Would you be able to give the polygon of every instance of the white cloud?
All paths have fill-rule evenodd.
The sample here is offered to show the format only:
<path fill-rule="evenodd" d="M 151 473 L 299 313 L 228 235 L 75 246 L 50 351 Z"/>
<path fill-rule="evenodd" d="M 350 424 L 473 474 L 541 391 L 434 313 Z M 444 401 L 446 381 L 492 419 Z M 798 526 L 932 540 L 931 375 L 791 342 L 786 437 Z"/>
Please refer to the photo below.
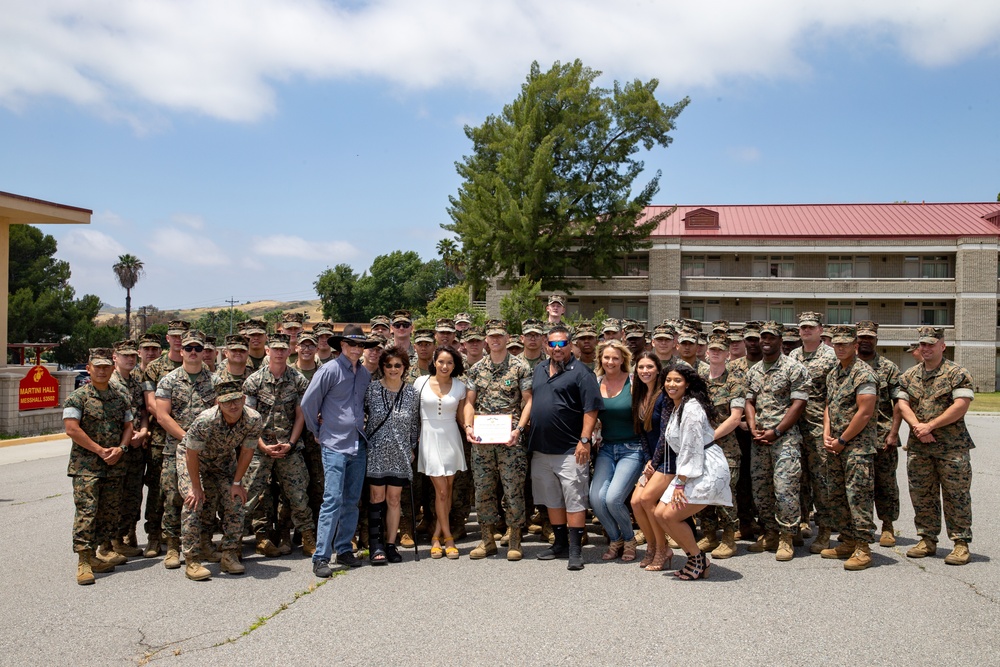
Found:
<path fill-rule="evenodd" d="M 299 259 L 309 261 L 323 261 L 329 263 L 339 263 L 355 257 L 359 254 L 359 250 L 350 243 L 342 241 L 316 241 L 290 235 L 272 235 L 265 237 L 253 237 L 251 247 L 251 253 L 255 255 Z"/>
<path fill-rule="evenodd" d="M 110 272 L 110 266 L 116 262 L 118 256 L 127 252 L 126 248 L 114 238 L 94 229 L 73 229 L 58 243 L 59 252 L 72 259 L 78 258 L 95 262 L 106 261 Z"/>
<path fill-rule="evenodd" d="M 154 231 L 148 246 L 157 256 L 168 260 L 174 264 L 213 267 L 228 266 L 231 262 L 230 257 L 220 249 L 214 242 L 202 235 L 195 235 L 176 228 L 159 227 Z"/>
<path fill-rule="evenodd" d="M 171 218 L 172 221 L 178 224 L 186 226 L 197 231 L 203 230 L 205 225 L 201 216 L 190 214 L 174 214 Z"/>
<path fill-rule="evenodd" d="M 723 0 L 713 3 L 583 0 L 526 1 L 483 3 L 442 0 L 383 0 L 345 5 L 321 0 L 93 0 L 82 5 L 72 0 L 0 0 L 0 104 L 17 110 L 36 97 L 57 96 L 91 108 L 109 118 L 124 118 L 135 126 L 162 123 L 157 110 L 194 112 L 230 121 L 253 121 L 275 111 L 274 83 L 297 78 L 330 79 L 379 78 L 407 89 L 456 85 L 507 93 L 524 78 L 531 59 L 544 65 L 576 58 L 619 79 L 658 77 L 664 85 L 682 88 L 709 86 L 730 77 L 787 77 L 809 70 L 801 55 L 806 44 L 848 36 L 880 49 L 888 45 L 922 66 L 944 66 L 985 51 L 996 54 L 1000 43 L 1000 4 L 992 0 L 954 0 L 948 3 L 914 3 L 910 0 L 846 0 L 805 3 L 800 0 Z"/>

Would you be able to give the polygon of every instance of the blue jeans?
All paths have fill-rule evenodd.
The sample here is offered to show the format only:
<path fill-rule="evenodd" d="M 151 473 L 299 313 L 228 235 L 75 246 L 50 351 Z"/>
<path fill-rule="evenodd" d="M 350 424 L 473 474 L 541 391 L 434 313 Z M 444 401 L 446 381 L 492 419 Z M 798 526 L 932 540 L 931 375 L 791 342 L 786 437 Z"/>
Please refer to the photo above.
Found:
<path fill-rule="evenodd" d="M 319 514 L 317 533 L 317 547 L 312 561 L 330 561 L 333 554 L 342 554 L 352 550 L 351 543 L 357 526 L 359 511 L 358 506 L 366 470 L 367 456 L 366 450 L 363 445 L 355 456 L 336 452 L 329 448 L 322 447 L 322 459 L 325 477 L 323 499 Z"/>
<path fill-rule="evenodd" d="M 590 489 L 590 503 L 592 508 L 608 535 L 609 541 L 630 540 L 635 538 L 629 508 L 629 503 L 632 491 L 641 473 L 645 460 L 644 448 L 639 441 L 626 443 L 604 444 L 599 448 L 595 463 L 593 480 Z"/>

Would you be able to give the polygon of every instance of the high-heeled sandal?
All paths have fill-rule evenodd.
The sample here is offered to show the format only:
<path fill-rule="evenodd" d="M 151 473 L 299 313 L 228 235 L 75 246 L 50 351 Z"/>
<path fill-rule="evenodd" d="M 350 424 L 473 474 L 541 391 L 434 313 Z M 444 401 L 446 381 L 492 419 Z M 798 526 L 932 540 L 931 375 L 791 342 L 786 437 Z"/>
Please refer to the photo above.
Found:
<path fill-rule="evenodd" d="M 603 553 L 601 557 L 603 561 L 609 561 L 617 559 L 622 553 L 624 542 L 623 540 L 618 540 L 609 543 L 607 550 Z"/>
<path fill-rule="evenodd" d="M 631 562 L 635 560 L 636 556 L 637 541 L 634 539 L 624 541 L 623 549 L 621 555 L 621 560 L 624 562 Z"/>
<path fill-rule="evenodd" d="M 444 550 L 440 544 L 440 537 L 436 535 L 432 537 L 432 546 L 430 550 L 430 554 L 432 559 L 441 559 L 444 555 Z"/>
<path fill-rule="evenodd" d="M 655 544 L 647 543 L 647 547 L 646 549 L 644 558 L 639 562 L 639 567 L 644 569 L 648 566 L 652 564 L 655 559 L 656 551 Z"/>
<path fill-rule="evenodd" d="M 645 571 L 661 571 L 671 569 L 671 564 L 674 553 L 669 547 L 662 551 L 657 551 L 651 564 L 645 567 Z"/>
<path fill-rule="evenodd" d="M 446 557 L 453 560 L 459 558 L 460 554 L 457 548 L 454 543 L 454 538 L 450 535 L 443 538 L 445 542 L 445 547 L 444 552 Z M 451 542 L 451 546 L 448 546 L 448 542 Z"/>
<path fill-rule="evenodd" d="M 687 581 L 699 579 L 707 579 L 709 574 L 710 562 L 708 558 L 704 552 L 699 552 L 696 556 L 689 556 L 684 568 L 674 574 L 678 579 Z"/>

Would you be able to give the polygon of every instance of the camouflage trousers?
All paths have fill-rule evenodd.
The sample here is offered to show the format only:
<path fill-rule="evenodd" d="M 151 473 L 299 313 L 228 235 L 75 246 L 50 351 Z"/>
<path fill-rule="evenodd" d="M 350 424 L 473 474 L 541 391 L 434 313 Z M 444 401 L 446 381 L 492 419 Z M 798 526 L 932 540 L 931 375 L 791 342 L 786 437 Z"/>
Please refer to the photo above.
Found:
<path fill-rule="evenodd" d="M 239 549 L 242 537 L 244 514 L 244 508 L 242 500 L 233 497 L 230 490 L 236 468 L 236 457 L 230 460 L 216 461 L 201 458 L 199 462 L 199 475 L 205 498 L 203 505 L 195 511 L 183 505 L 181 513 L 182 548 L 185 554 L 197 553 L 203 534 L 211 537 L 217 524 L 216 515 L 222 514 L 221 530 L 223 535 L 221 546 L 222 551 Z M 179 492 L 182 498 L 186 497 L 191 490 L 191 480 L 185 458 L 178 458 L 178 482 Z"/>
<path fill-rule="evenodd" d="M 739 479 L 734 496 L 734 506 L 738 506 L 738 512 L 741 523 L 751 524 L 756 518 L 756 512 L 753 500 L 751 466 L 751 452 L 754 445 L 749 431 L 742 428 L 745 424 L 741 424 L 735 431 L 741 454 Z"/>
<path fill-rule="evenodd" d="M 161 489 L 161 475 L 163 460 L 163 447 L 151 445 L 143 450 L 145 465 L 143 484 L 147 490 L 145 513 L 144 531 L 148 535 L 161 532 L 163 509 L 163 495 Z"/>
<path fill-rule="evenodd" d="M 101 543 L 114 538 L 120 518 L 122 477 L 98 477 L 81 475 L 72 477 L 75 510 L 73 530 L 73 551 L 78 552 L 96 549 Z"/>
<path fill-rule="evenodd" d="M 248 498 L 246 512 L 251 518 L 253 531 L 257 535 L 265 535 L 269 537 L 276 522 L 275 510 L 276 500 L 273 495 L 271 481 L 272 475 L 280 489 L 288 499 L 291 515 L 292 526 L 299 532 L 314 531 L 313 515 L 308 503 L 309 476 L 302 450 L 292 450 L 283 458 L 276 459 L 256 453 L 248 469 Z"/>
<path fill-rule="evenodd" d="M 764 529 L 794 532 L 800 521 L 801 452 L 802 440 L 796 425 L 770 446 L 753 443 L 751 451 L 751 480 L 754 500 L 759 513 L 759 521 Z"/>
<path fill-rule="evenodd" d="M 304 444 L 303 455 L 309 477 L 307 492 L 307 501 L 313 517 L 313 528 L 315 531 L 323 498 L 325 473 L 322 464 L 322 455 L 320 446 L 310 432 L 304 431 L 302 438 Z M 278 493 L 277 520 L 278 533 L 291 530 L 293 526 L 291 515 L 291 507 L 285 492 Z"/>
<path fill-rule="evenodd" d="M 118 465 L 124 466 L 125 475 L 122 479 L 121 514 L 115 537 L 121 539 L 128 535 L 130 531 L 134 530 L 141 516 L 144 477 L 146 466 L 146 448 L 135 448 L 126 453 Z"/>
<path fill-rule="evenodd" d="M 885 448 L 876 452 L 874 460 L 874 502 L 878 517 L 883 521 L 894 522 L 898 520 L 900 511 L 900 499 L 897 475 L 899 448 L 895 446 Z"/>
<path fill-rule="evenodd" d="M 807 520 L 812 505 L 816 510 L 815 516 L 816 526 L 823 528 L 832 528 L 832 519 L 835 512 L 830 497 L 832 491 L 829 484 L 828 455 L 823 445 L 823 429 L 821 423 L 818 427 L 802 421 L 799 426 L 802 436 L 802 466 L 803 474 L 801 480 L 800 505 L 801 520 Z"/>
<path fill-rule="evenodd" d="M 907 454 L 907 472 L 910 498 L 914 509 L 914 522 L 918 535 L 937 541 L 941 528 L 942 499 L 944 516 L 949 539 L 972 542 L 971 462 L 969 449 L 936 454 L 915 452 L 912 447 Z"/>
<path fill-rule="evenodd" d="M 524 447 L 519 443 L 511 447 L 500 444 L 472 445 L 472 470 L 474 482 L 476 511 L 479 522 L 485 525 L 498 525 L 501 521 L 497 489 L 498 483 L 502 485 L 504 497 L 506 501 L 505 512 L 508 527 L 523 526 L 525 521 L 525 505 L 523 492 L 527 466 L 527 455 Z"/>
<path fill-rule="evenodd" d="M 827 461 L 828 483 L 833 511 L 831 529 L 840 531 L 841 537 L 869 544 L 875 541 L 874 504 L 874 454 L 864 454 L 857 452 L 855 448 L 849 445 L 838 454 L 831 454 Z"/>
<path fill-rule="evenodd" d="M 450 527 L 455 531 L 460 527 L 464 527 L 468 520 L 475 498 L 475 487 L 472 470 L 468 470 L 456 472 L 453 486 L 452 507 L 449 520 Z M 471 444 L 465 439 L 464 446 L 465 461 L 470 461 L 472 457 Z"/>
<path fill-rule="evenodd" d="M 734 467 L 732 459 L 729 468 L 731 477 L 730 484 L 733 500 L 733 506 L 709 506 L 703 509 L 698 515 L 700 519 L 703 532 L 711 532 L 719 529 L 736 531 L 739 527 L 739 517 L 737 491 L 740 475 L 740 466 L 738 462 Z"/>
<path fill-rule="evenodd" d="M 172 538 L 181 538 L 181 510 L 183 499 L 178 490 L 177 463 L 177 455 L 163 455 L 160 482 L 160 487 L 163 498 L 162 531 L 164 536 Z"/>

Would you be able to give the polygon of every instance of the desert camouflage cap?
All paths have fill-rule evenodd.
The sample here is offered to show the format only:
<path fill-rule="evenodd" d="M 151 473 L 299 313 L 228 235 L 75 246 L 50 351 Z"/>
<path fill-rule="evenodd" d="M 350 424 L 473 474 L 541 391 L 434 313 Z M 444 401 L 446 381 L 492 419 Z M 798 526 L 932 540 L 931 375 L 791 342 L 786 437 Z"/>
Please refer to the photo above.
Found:
<path fill-rule="evenodd" d="M 304 332 L 300 333 L 297 339 L 297 344 L 311 343 L 314 345 L 318 344 L 317 338 L 315 334 L 311 332 Z"/>
<path fill-rule="evenodd" d="M 625 339 L 645 338 L 645 328 L 641 324 L 635 323 L 629 325 L 625 330 Z"/>
<path fill-rule="evenodd" d="M 810 311 L 806 311 L 798 314 L 798 322 L 799 326 L 823 326 L 823 316 L 821 313 Z"/>
<path fill-rule="evenodd" d="M 767 333 L 778 337 L 782 337 L 784 333 L 784 326 L 780 323 L 772 320 L 761 323 L 759 331 L 761 335 Z"/>
<path fill-rule="evenodd" d="M 728 333 L 730 326 L 728 321 L 724 320 L 717 320 L 712 322 L 712 333 Z"/>
<path fill-rule="evenodd" d="M 519 336 L 513 336 L 509 341 L 506 346 L 509 351 L 515 349 L 523 349 L 523 344 L 521 341 Z"/>
<path fill-rule="evenodd" d="M 753 320 L 746 322 L 743 331 L 743 339 L 754 338 L 760 339 L 760 334 L 761 322 Z"/>
<path fill-rule="evenodd" d="M 94 366 L 109 365 L 113 365 L 113 352 L 112 348 L 105 348 L 90 348 L 89 353 L 89 363 Z"/>
<path fill-rule="evenodd" d="M 858 337 L 859 336 L 868 336 L 877 337 L 878 333 L 879 324 L 871 320 L 863 320 L 856 323 Z"/>
<path fill-rule="evenodd" d="M 298 328 L 303 328 L 306 318 L 305 313 L 299 312 L 286 312 L 282 314 L 282 321 L 281 325 L 283 329 Z"/>
<path fill-rule="evenodd" d="M 904 348 L 904 352 L 911 353 L 915 351 L 919 348 L 919 344 L 917 343 L 911 343 Z"/>
<path fill-rule="evenodd" d="M 126 339 L 115 342 L 113 348 L 114 352 L 118 354 L 137 354 L 138 350 L 136 342 L 134 339 Z"/>
<path fill-rule="evenodd" d="M 184 334 L 182 338 L 182 345 L 197 344 L 204 346 L 205 342 L 205 333 L 196 329 L 191 329 Z"/>
<path fill-rule="evenodd" d="M 856 341 L 857 337 L 857 328 L 852 325 L 841 324 L 828 327 L 827 332 L 831 335 L 831 340 L 834 344 L 843 343 L 852 343 Z"/>
<path fill-rule="evenodd" d="M 786 329 L 782 335 L 782 340 L 788 342 L 797 342 L 801 340 L 801 337 L 797 329 L 791 328 Z"/>
<path fill-rule="evenodd" d="M 662 323 L 653 328 L 652 339 L 666 339 L 673 340 L 676 335 L 676 331 L 673 326 Z"/>
<path fill-rule="evenodd" d="M 565 297 L 561 295 L 557 294 L 552 294 L 548 299 L 548 304 L 558 303 L 559 304 L 565 306 Z"/>
<path fill-rule="evenodd" d="M 436 322 L 434 331 L 438 332 L 456 332 L 455 321 L 451 318 L 439 318 Z"/>
<path fill-rule="evenodd" d="M 392 312 L 390 318 L 392 323 L 401 322 L 407 322 L 412 324 L 412 313 L 408 310 L 403 309 L 399 309 Z"/>
<path fill-rule="evenodd" d="M 728 334 L 728 336 L 730 343 L 737 342 L 744 340 L 744 336 L 745 328 L 740 328 L 738 329 L 731 329 Z"/>
<path fill-rule="evenodd" d="M 692 319 L 687 318 L 682 320 L 684 327 L 692 329 L 700 333 L 702 330 L 702 323 L 700 320 Z"/>
<path fill-rule="evenodd" d="M 601 333 L 613 332 L 617 333 L 617 332 L 621 331 L 621 325 L 618 319 L 614 318 L 609 318 L 604 320 L 602 324 Z"/>
<path fill-rule="evenodd" d="M 173 320 L 168 325 L 167 334 L 169 335 L 182 336 L 189 330 L 191 326 L 189 322 L 182 320 Z"/>
<path fill-rule="evenodd" d="M 212 336 L 206 335 L 204 345 L 206 349 L 216 350 L 216 337 Z"/>
<path fill-rule="evenodd" d="M 468 313 L 462 312 L 460 313 L 456 313 L 453 319 L 456 324 L 464 323 L 468 324 L 472 324 L 472 316 Z"/>
<path fill-rule="evenodd" d="M 312 333 L 317 336 L 324 335 L 332 336 L 334 332 L 334 326 L 332 322 L 326 321 L 321 321 L 314 324 L 312 328 Z"/>
<path fill-rule="evenodd" d="M 425 342 L 434 343 L 434 331 L 430 329 L 418 329 L 413 333 L 412 340 L 413 343 L 418 343 Z"/>
<path fill-rule="evenodd" d="M 370 319 L 370 325 L 373 330 L 377 326 L 383 326 L 387 328 L 387 329 L 391 327 L 391 322 L 388 316 L 382 315 L 377 315 Z"/>
<path fill-rule="evenodd" d="M 506 320 L 500 319 L 491 319 L 486 322 L 485 329 L 486 336 L 495 335 L 505 335 L 508 333 Z"/>
<path fill-rule="evenodd" d="M 225 341 L 226 348 L 232 350 L 248 350 L 248 341 L 245 335 L 238 333 L 236 334 L 231 334 L 226 336 Z"/>
<path fill-rule="evenodd" d="M 588 320 L 583 320 L 576 327 L 573 334 L 573 340 L 575 340 L 586 337 L 591 337 L 598 338 L 598 333 L 596 328 L 592 322 Z"/>
<path fill-rule="evenodd" d="M 242 327 L 240 332 L 248 336 L 255 334 L 267 334 L 267 322 L 262 319 L 249 319 L 242 323 Z"/>
<path fill-rule="evenodd" d="M 470 340 L 484 340 L 486 335 L 482 327 L 471 326 L 462 333 L 461 338 L 463 341 Z"/>
<path fill-rule="evenodd" d="M 678 342 L 685 343 L 683 342 L 693 343 L 697 343 L 699 338 L 699 332 L 689 327 L 684 327 L 679 333 L 677 337 Z"/>
<path fill-rule="evenodd" d="M 268 335 L 267 345 L 271 348 L 289 348 L 290 343 L 290 339 L 287 334 L 279 333 L 276 333 Z"/>
<path fill-rule="evenodd" d="M 729 338 L 727 334 L 719 332 L 721 333 L 713 333 L 709 338 L 707 343 L 708 349 L 714 349 L 729 350 Z"/>
<path fill-rule="evenodd" d="M 945 336 L 943 327 L 922 326 L 918 328 L 918 343 L 924 343 L 933 344 L 944 339 Z"/>
<path fill-rule="evenodd" d="M 216 399 L 219 403 L 223 403 L 245 397 L 242 390 L 243 381 L 229 380 L 215 383 L 214 387 L 216 395 Z"/>
<path fill-rule="evenodd" d="M 545 324 L 539 319 L 530 318 L 522 321 L 522 333 L 525 334 L 530 333 L 545 334 Z"/>
<path fill-rule="evenodd" d="M 162 344 L 157 334 L 147 333 L 141 336 L 138 342 L 138 348 L 149 347 L 161 348 Z"/>

